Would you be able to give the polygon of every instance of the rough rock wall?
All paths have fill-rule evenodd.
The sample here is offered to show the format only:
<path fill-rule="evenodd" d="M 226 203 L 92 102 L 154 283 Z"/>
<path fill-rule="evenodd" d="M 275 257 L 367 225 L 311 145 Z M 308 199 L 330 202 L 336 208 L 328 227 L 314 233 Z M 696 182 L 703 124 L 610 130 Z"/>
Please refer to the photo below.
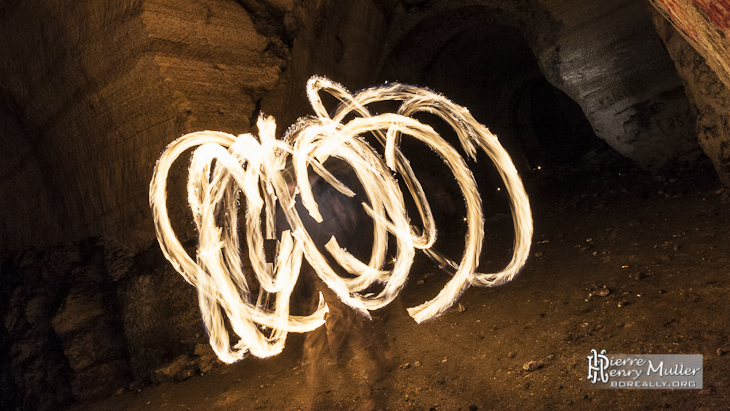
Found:
<path fill-rule="evenodd" d="M 93 400 L 164 379 L 182 379 L 210 369 L 214 357 L 210 355 L 197 304 L 196 292 L 167 264 L 157 246 L 133 256 L 126 247 L 110 238 L 95 238 L 44 249 L 29 249 L 15 254 L 5 261 L 0 270 L 0 319 L 4 326 L 0 328 L 0 409 L 24 409 L 57 410 L 75 401 Z M 171 374 L 166 365 L 182 355 L 195 366 L 186 368 L 187 374 Z"/>
<path fill-rule="evenodd" d="M 9 56 L 1 62 L 3 117 L 11 117 L 11 128 L 0 131 L 0 139 L 5 147 L 12 147 L 9 160 L 0 165 L 1 187 L 6 215 L 15 217 L 1 219 L 2 248 L 18 248 L 30 245 L 45 245 L 102 234 L 126 234 L 127 241 L 145 248 L 153 237 L 147 197 L 148 183 L 157 157 L 171 140 L 186 132 L 212 128 L 237 133 L 248 131 L 258 99 L 275 86 L 287 60 L 275 43 L 258 33 L 250 16 L 242 6 L 232 1 L 219 2 L 156 0 L 81 1 L 69 3 L 41 0 L 19 3 L 5 12 L 0 29 L 0 55 Z"/>
<path fill-rule="evenodd" d="M 70 382 L 73 374 L 68 361 L 64 356 L 62 342 L 53 329 L 52 319 L 66 295 L 68 288 L 67 273 L 83 259 L 74 247 L 60 247 L 43 254 L 31 251 L 23 252 L 4 262 L 0 271 L 0 315 L 3 325 L 0 329 L 0 409 L 30 409 L 49 410 L 70 404 L 74 400 Z"/>
<path fill-rule="evenodd" d="M 652 5 L 671 23 L 692 46 L 696 50 L 706 59 L 706 63 L 714 70 L 719 79 L 728 89 L 730 86 L 730 0 L 649 0 Z"/>
<path fill-rule="evenodd" d="M 593 1 L 569 0 L 461 0 L 455 1 L 407 2 L 397 10 L 381 66 L 380 79 L 397 80 L 405 73 L 422 73 L 443 47 L 467 29 L 480 30 L 495 23 L 518 28 L 533 51 L 543 75 L 555 86 L 566 93 L 581 106 L 595 133 L 623 155 L 648 168 L 659 168 L 675 161 L 689 161 L 699 153 L 694 131 L 694 119 L 671 60 L 662 47 L 652 26 L 648 4 L 624 0 Z M 501 95 L 500 104 L 509 104 L 509 96 Z"/>
<path fill-rule="evenodd" d="M 662 47 L 652 27 L 648 4 L 629 0 L 589 1 L 571 0 L 539 0 L 562 25 L 556 35 L 556 52 L 552 55 L 538 54 L 546 77 L 581 105 L 596 134 L 623 155 L 646 167 L 658 168 L 678 159 L 687 161 L 697 155 L 698 147 L 694 130 L 694 120 L 683 92 L 681 82 L 669 57 Z"/>
<path fill-rule="evenodd" d="M 126 387 L 130 371 L 127 344 L 119 319 L 114 285 L 107 274 L 101 249 L 95 244 L 88 242 L 74 250 L 83 257 L 66 272 L 58 273 L 56 279 L 65 282 L 68 288 L 68 293 L 62 300 L 52 321 L 53 330 L 61 342 L 64 356 L 72 372 L 70 384 L 75 398 L 81 400 L 96 398 L 110 394 L 117 389 Z"/>
<path fill-rule="evenodd" d="M 684 88 L 697 115 L 697 126 L 696 131 L 701 148 L 711 160 L 721 180 L 726 186 L 730 186 L 730 87 L 721 81 L 717 71 L 711 68 L 706 59 L 681 36 L 663 16 L 656 14 L 654 20 L 657 30 L 674 62 L 678 72 L 684 83 Z"/>

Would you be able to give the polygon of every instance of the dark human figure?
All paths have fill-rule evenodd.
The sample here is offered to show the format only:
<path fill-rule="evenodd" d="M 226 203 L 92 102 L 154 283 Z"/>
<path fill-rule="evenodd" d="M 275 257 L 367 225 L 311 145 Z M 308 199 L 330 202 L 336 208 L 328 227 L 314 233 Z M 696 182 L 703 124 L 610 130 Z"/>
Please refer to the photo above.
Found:
<path fill-rule="evenodd" d="M 371 320 L 356 312 L 340 300 L 319 277 L 311 266 L 305 260 L 293 300 L 300 305 L 304 304 L 311 313 L 318 302 L 318 292 L 322 293 L 329 309 L 324 326 L 306 334 L 303 350 L 303 361 L 306 367 L 309 386 L 307 402 L 312 409 L 324 409 L 335 405 L 327 403 L 326 392 L 335 384 L 344 383 L 357 386 L 361 411 L 382 408 L 379 402 L 385 392 L 378 389 L 380 397 L 375 395 L 376 386 L 384 376 L 389 363 L 386 339 L 383 334 L 382 319 L 375 317 Z M 343 161 L 331 158 L 324 165 L 339 180 L 356 193 L 356 197 L 349 197 L 339 192 L 318 176 L 310 178 L 313 194 L 323 219 L 320 224 L 311 218 L 297 195 L 296 209 L 306 229 L 319 249 L 339 275 L 344 277 L 351 276 L 339 267 L 323 247 L 333 235 L 341 246 L 357 257 L 367 261 L 372 243 L 372 222 L 363 209 L 362 202 L 366 199 L 363 189 L 352 168 Z M 281 232 L 289 227 L 282 210 L 277 211 L 277 231 Z"/>

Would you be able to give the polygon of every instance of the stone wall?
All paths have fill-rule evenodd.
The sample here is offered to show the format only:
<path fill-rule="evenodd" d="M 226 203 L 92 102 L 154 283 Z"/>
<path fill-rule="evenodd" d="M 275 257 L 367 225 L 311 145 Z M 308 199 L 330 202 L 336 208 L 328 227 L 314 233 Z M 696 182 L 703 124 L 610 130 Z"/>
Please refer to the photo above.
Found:
<path fill-rule="evenodd" d="M 8 160 L 0 164 L 0 191 L 3 195 L 6 218 L 0 219 L 1 247 L 15 249 L 30 245 L 50 245 L 105 234 L 124 237 L 124 242 L 148 247 L 154 237 L 148 205 L 148 184 L 157 158 L 168 143 L 185 132 L 210 129 L 239 133 L 250 130 L 254 110 L 264 93 L 274 88 L 289 58 L 279 41 L 259 34 L 249 13 L 234 1 L 213 2 L 197 1 L 184 3 L 168 0 L 122 0 L 103 2 L 87 0 L 64 4 L 49 0 L 20 2 L 4 14 L 0 34 L 4 41 L 0 44 L 2 89 L 3 117 L 11 118 L 10 128 L 0 131 L 0 142 L 11 149 Z"/>
<path fill-rule="evenodd" d="M 673 26 L 663 17 L 657 14 L 654 19 L 659 34 L 669 53 L 674 61 L 676 68 L 684 83 L 684 88 L 697 116 L 696 131 L 701 148 L 711 160 L 721 180 L 725 185 L 730 186 L 730 110 L 730 88 L 723 83 L 715 70 L 708 65 L 706 59 L 681 36 Z"/>
<path fill-rule="evenodd" d="M 690 160 L 697 155 L 698 148 L 694 131 L 694 120 L 671 60 L 662 47 L 651 23 L 648 5 L 642 2 L 619 0 L 600 2 L 541 0 L 562 25 L 557 35 L 556 54 L 543 64 L 548 79 L 579 103 L 597 135 L 620 153 L 645 167 L 658 168 L 677 160 Z"/>
<path fill-rule="evenodd" d="M 726 87 L 730 89 L 730 0 L 648 0 L 662 16 L 675 27 L 685 40 L 705 59 L 706 63 L 711 68 Z"/>
<path fill-rule="evenodd" d="M 131 389 L 136 389 L 159 379 L 157 370 L 185 354 L 196 367 L 188 377 L 210 366 L 211 357 L 204 363 L 195 363 L 196 359 L 210 354 L 197 306 L 196 293 L 166 262 L 157 246 L 133 256 L 127 248 L 109 238 L 86 240 L 41 250 L 29 249 L 11 256 L 4 262 L 0 274 L 3 285 L 0 296 L 0 313 L 4 326 L 0 330 L 0 356 L 2 363 L 0 370 L 0 406 L 4 409 L 27 409 L 56 410 L 75 401 L 93 400 Z M 200 345 L 208 347 L 201 351 Z"/>
<path fill-rule="evenodd" d="M 520 31 L 534 53 L 543 76 L 579 104 L 597 136 L 604 140 L 620 153 L 647 168 L 660 168 L 677 161 L 692 161 L 699 153 L 694 127 L 694 118 L 671 60 L 658 39 L 651 21 L 648 4 L 623 0 L 588 2 L 577 0 L 505 1 L 497 0 L 462 0 L 452 1 L 415 2 L 422 6 L 399 8 L 382 63 L 381 79 L 396 80 L 406 76 L 416 79 L 447 44 L 466 30 L 479 31 L 493 25 L 511 26 Z M 526 76 L 521 79 L 505 79 L 504 84 L 512 87 L 512 93 L 520 87 L 516 81 L 528 82 L 535 79 Z M 495 104 L 508 105 L 511 97 L 509 92 L 504 92 Z M 479 80 L 450 78 L 451 82 Z"/>

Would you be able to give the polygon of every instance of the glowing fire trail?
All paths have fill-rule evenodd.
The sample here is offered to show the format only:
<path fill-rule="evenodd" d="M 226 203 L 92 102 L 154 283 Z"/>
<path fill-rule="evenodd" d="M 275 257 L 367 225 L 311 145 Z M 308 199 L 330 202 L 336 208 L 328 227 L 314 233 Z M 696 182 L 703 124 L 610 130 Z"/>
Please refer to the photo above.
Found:
<path fill-rule="evenodd" d="M 439 314 L 451 306 L 470 285 L 493 286 L 509 282 L 526 262 L 531 242 L 532 220 L 528 198 L 513 163 L 494 135 L 476 121 L 466 109 L 429 90 L 395 83 L 368 89 L 352 95 L 337 83 L 315 76 L 307 84 L 308 97 L 317 117 L 299 120 L 281 141 L 276 139 L 274 118 L 258 118 L 259 139 L 250 134 L 237 136 L 213 131 L 186 134 L 170 144 L 159 159 L 151 182 L 150 197 L 159 242 L 164 255 L 187 281 L 198 288 L 200 307 L 213 349 L 223 361 L 234 362 L 249 353 L 263 358 L 281 352 L 288 332 L 308 332 L 322 325 L 327 308 L 321 296 L 318 308 L 309 316 L 289 316 L 289 300 L 304 258 L 344 303 L 365 315 L 390 303 L 403 288 L 417 248 L 455 270 L 453 277 L 435 298 L 407 311 L 419 323 Z M 344 195 L 355 195 L 323 166 L 329 157 L 340 159 L 352 167 L 365 191 L 368 202 L 361 205 L 374 222 L 371 258 L 366 263 L 351 255 L 332 237 L 325 247 L 339 265 L 355 278 L 340 278 L 314 244 L 294 206 L 298 193 L 305 208 L 317 222 L 323 221 L 310 184 L 310 169 Z M 515 232 L 514 254 L 507 266 L 498 273 L 476 273 L 484 235 L 481 201 L 473 175 L 461 155 L 433 129 L 409 117 L 422 110 L 443 118 L 455 131 L 464 150 L 474 161 L 478 147 L 495 163 L 509 193 Z M 418 139 L 440 155 L 453 174 L 465 199 L 467 230 L 461 262 L 452 261 L 431 248 L 437 238 L 434 218 L 421 185 L 399 146 L 403 136 Z M 188 200 L 199 235 L 197 262 L 191 258 L 173 233 L 166 206 L 166 183 L 171 166 L 184 151 L 196 147 L 189 167 Z M 242 270 L 237 215 L 240 194 L 246 198 L 245 232 L 253 273 L 260 286 L 255 300 Z M 273 262 L 265 261 L 264 238 L 275 239 L 275 208 L 278 201 L 291 228 L 282 233 Z M 414 200 L 423 224 L 421 228 L 410 226 L 403 195 L 393 174 L 398 173 Z M 398 112 L 372 116 L 366 108 L 371 103 L 387 100 L 401 102 Z M 325 90 L 341 102 L 332 116 L 328 114 L 319 95 Z M 391 269 L 385 270 L 389 236 L 396 239 L 396 255 Z M 384 158 L 364 139 L 364 135 L 374 135 L 383 148 Z M 223 314 L 240 341 L 231 348 Z M 383 287 L 377 295 L 360 293 L 375 283 Z M 284 178 L 287 161 L 294 172 L 294 183 Z M 357 117 L 343 124 L 344 119 L 353 113 Z M 265 226 L 262 230 L 262 211 L 265 216 Z"/>

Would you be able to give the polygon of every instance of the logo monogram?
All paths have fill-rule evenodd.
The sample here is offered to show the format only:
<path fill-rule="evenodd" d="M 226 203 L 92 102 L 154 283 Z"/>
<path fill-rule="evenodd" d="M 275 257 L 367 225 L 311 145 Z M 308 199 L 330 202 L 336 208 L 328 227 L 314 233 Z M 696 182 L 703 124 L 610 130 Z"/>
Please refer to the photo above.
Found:
<path fill-rule="evenodd" d="M 595 349 L 591 349 L 592 354 L 586 358 L 588 358 L 588 380 L 594 384 L 598 381 L 606 384 L 609 380 L 609 376 L 606 371 L 609 366 L 609 359 L 605 354 L 607 350 L 601 350 L 600 355 Z"/>

